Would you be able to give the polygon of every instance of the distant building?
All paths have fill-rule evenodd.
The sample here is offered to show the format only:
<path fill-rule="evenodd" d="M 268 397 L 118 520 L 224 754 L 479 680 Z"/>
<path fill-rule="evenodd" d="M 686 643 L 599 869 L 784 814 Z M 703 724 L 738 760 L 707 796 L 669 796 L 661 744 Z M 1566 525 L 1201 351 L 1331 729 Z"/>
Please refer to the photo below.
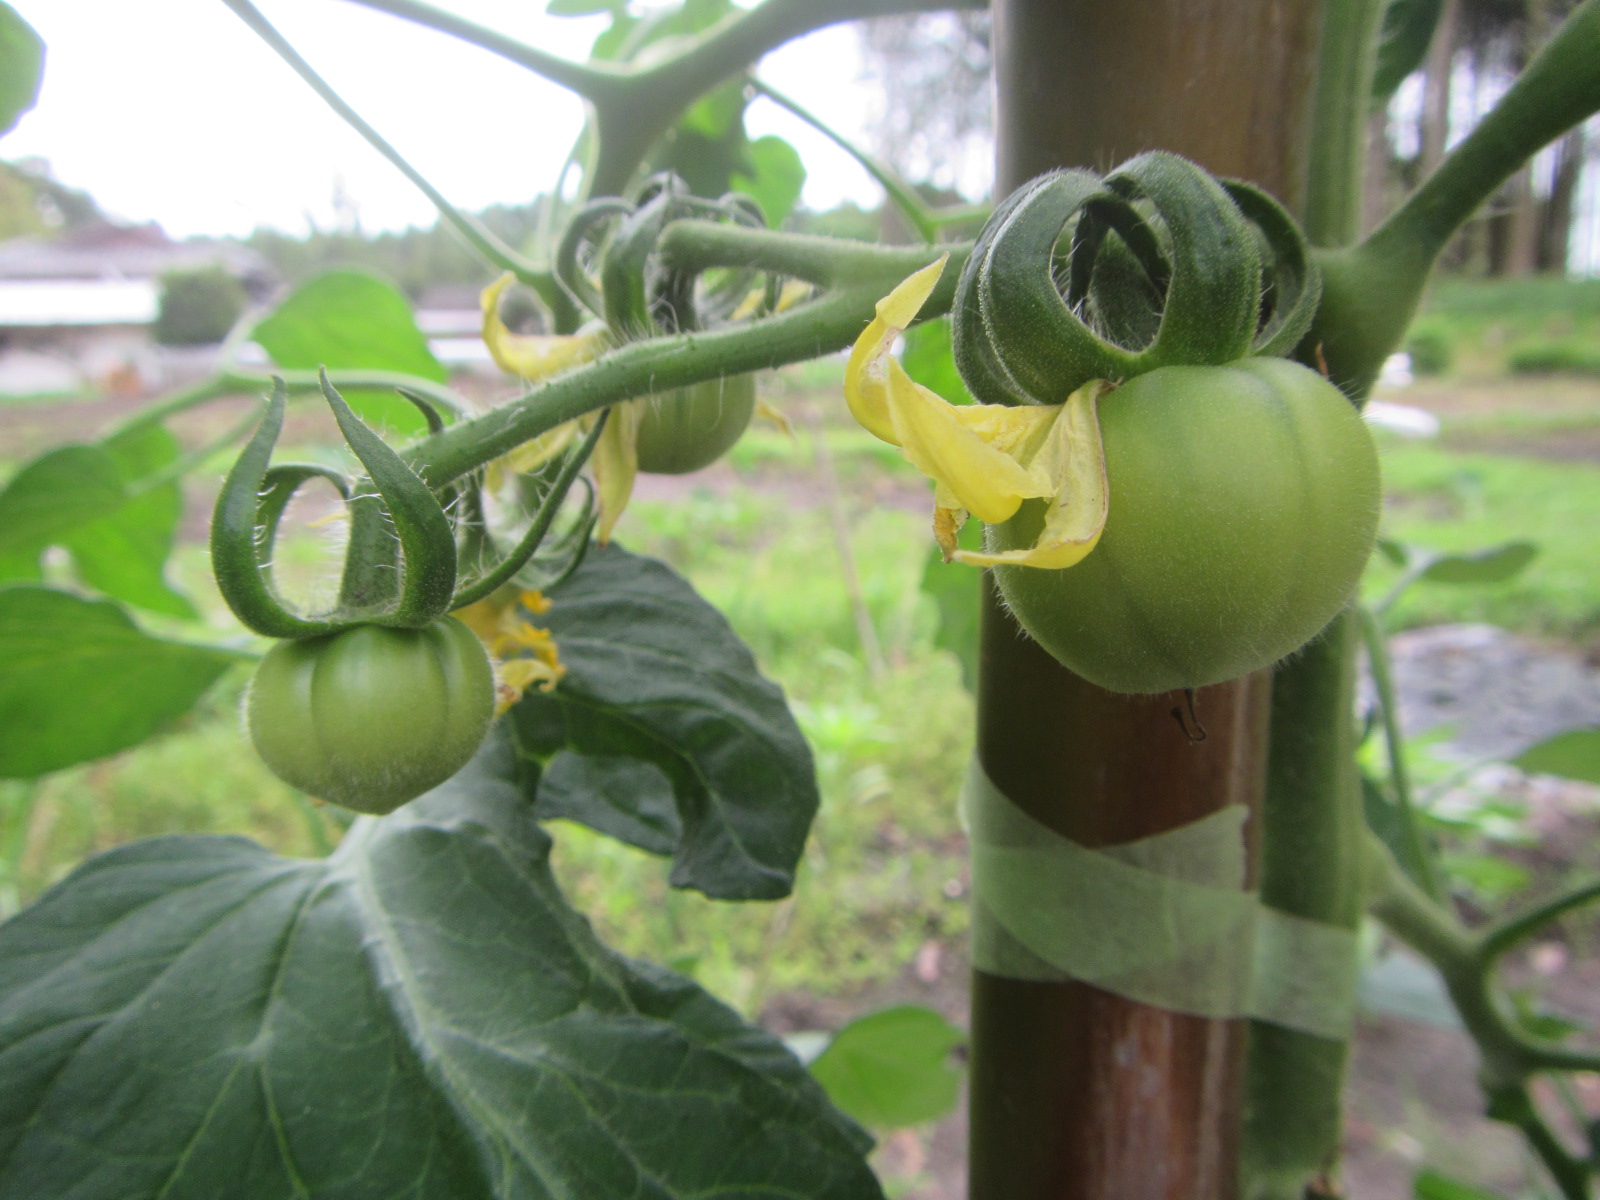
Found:
<path fill-rule="evenodd" d="M 227 242 L 173 242 L 155 225 L 128 227 L 96 222 L 53 237 L 23 237 L 0 243 L 0 395 L 42 395 L 96 391 L 137 394 L 174 385 L 209 369 L 210 357 L 201 349 L 176 350 L 155 346 L 149 333 L 158 313 L 163 274 L 220 263 L 239 277 L 253 296 L 264 297 L 272 287 L 268 269 L 255 253 Z"/>

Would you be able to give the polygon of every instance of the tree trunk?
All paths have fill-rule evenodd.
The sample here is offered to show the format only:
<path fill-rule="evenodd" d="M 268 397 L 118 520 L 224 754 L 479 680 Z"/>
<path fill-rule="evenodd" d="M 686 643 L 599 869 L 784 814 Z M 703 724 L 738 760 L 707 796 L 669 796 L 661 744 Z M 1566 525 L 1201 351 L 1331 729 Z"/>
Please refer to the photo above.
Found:
<path fill-rule="evenodd" d="M 1570 231 L 1576 215 L 1576 197 L 1587 155 L 1585 127 L 1580 124 L 1555 144 L 1556 161 L 1550 195 L 1541 208 L 1536 266 L 1539 271 L 1560 274 L 1567 270 Z"/>
<path fill-rule="evenodd" d="M 1418 180 L 1427 179 L 1442 161 L 1448 144 L 1452 77 L 1454 65 L 1459 7 L 1459 0 L 1444 0 L 1424 66 L 1423 102 L 1419 118 L 1419 143 Z"/>
<path fill-rule="evenodd" d="M 970 1200 L 1228 1200 L 1236 1193 L 1245 1021 L 1200 1018 L 1144 1005 L 1082 983 L 1032 983 L 979 972 L 974 972 Z M 1051 167 L 1078 165 L 1104 170 L 1147 148 L 1184 153 L 1216 173 L 1253 179 L 1297 209 L 1304 199 L 1308 115 L 1320 14 L 1316 5 L 1290 0 L 998 0 L 993 13 L 997 80 L 998 196 Z M 998 789 L 1035 819 L 1086 846 L 1105 846 L 1176 828 L 1233 803 L 1260 804 L 1271 684 L 1264 674 L 1201 690 L 1194 705 L 1207 736 L 1196 742 L 1177 717 L 1183 696 L 1127 697 L 1103 692 L 1065 670 L 1016 628 L 985 578 L 977 755 Z"/>

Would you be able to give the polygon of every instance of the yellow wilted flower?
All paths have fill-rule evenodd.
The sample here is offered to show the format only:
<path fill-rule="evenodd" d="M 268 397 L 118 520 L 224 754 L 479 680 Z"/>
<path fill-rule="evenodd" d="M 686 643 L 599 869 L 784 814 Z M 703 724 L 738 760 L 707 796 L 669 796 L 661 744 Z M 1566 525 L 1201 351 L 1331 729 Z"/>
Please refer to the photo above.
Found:
<path fill-rule="evenodd" d="M 510 332 L 499 315 L 499 298 L 515 279 L 508 271 L 481 294 L 484 342 L 497 366 L 530 382 L 542 380 L 598 357 L 610 344 L 605 330 L 562 336 L 521 335 Z M 637 472 L 636 433 L 647 397 L 615 405 L 591 459 L 596 479 L 599 514 L 595 535 L 602 545 L 608 542 L 612 530 L 630 498 Z M 581 432 L 589 430 L 597 416 L 592 414 L 563 424 L 489 464 L 488 484 L 497 489 L 505 472 L 532 472 L 564 451 Z"/>
<path fill-rule="evenodd" d="M 483 643 L 494 660 L 497 697 L 496 716 L 500 715 L 521 699 L 529 687 L 536 686 L 542 691 L 551 691 L 566 674 L 554 637 L 548 630 L 537 627 L 523 617 L 521 609 L 537 615 L 549 611 L 552 602 L 539 591 L 505 587 L 453 614 L 471 629 Z"/>
<path fill-rule="evenodd" d="M 1057 569 L 1073 566 L 1093 549 L 1105 525 L 1108 490 L 1096 405 L 1111 385 L 1097 380 L 1077 390 L 1061 404 L 1020 406 L 982 405 L 956 406 L 911 379 L 891 353 L 896 338 L 909 326 L 937 284 L 946 260 L 942 259 L 913 274 L 876 305 L 876 316 L 855 343 L 846 369 L 845 394 L 852 413 L 861 425 L 883 441 L 900 447 L 905 457 L 935 482 L 934 532 L 946 558 L 980 566 L 1005 564 Z M 970 513 L 990 525 L 1010 519 L 1027 499 L 1048 503 L 1041 533 L 1033 547 L 990 554 L 956 548 L 956 535 Z"/>

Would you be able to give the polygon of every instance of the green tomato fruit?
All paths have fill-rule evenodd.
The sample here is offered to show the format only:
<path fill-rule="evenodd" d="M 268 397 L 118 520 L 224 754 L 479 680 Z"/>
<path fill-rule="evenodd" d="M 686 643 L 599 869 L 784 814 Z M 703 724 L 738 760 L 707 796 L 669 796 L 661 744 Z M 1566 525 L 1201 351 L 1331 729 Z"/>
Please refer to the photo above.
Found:
<path fill-rule="evenodd" d="M 1099 407 L 1109 486 L 1109 515 L 1099 544 L 1080 564 L 1062 571 L 1003 566 L 994 572 L 1001 594 L 1023 627 L 1060 662 L 1101 688 L 1124 693 L 1154 693 L 1213 684 L 1269 666 L 1314 638 L 1349 600 L 1374 544 L 1380 504 L 1379 468 L 1373 439 L 1354 406 L 1319 374 L 1280 358 L 1252 358 L 1221 367 L 1166 367 L 1138 376 L 1103 398 Z M 1041 528 L 1043 502 L 1031 501 L 1011 520 L 988 530 L 992 548 L 1029 547 Z"/>
<path fill-rule="evenodd" d="M 363 813 L 384 814 L 448 779 L 467 763 L 484 740 L 495 710 L 494 674 L 483 646 L 464 624 L 448 616 L 420 630 L 363 625 L 320 637 L 278 643 L 260 663 L 246 697 L 246 721 L 259 756 L 280 779 L 312 795 Z"/>
<path fill-rule="evenodd" d="M 704 468 L 726 453 L 738 440 L 750 422 L 755 407 L 756 393 L 754 376 L 748 373 L 679 388 L 647 399 L 638 429 L 637 460 L 640 471 L 662 474 L 685 474 Z"/>

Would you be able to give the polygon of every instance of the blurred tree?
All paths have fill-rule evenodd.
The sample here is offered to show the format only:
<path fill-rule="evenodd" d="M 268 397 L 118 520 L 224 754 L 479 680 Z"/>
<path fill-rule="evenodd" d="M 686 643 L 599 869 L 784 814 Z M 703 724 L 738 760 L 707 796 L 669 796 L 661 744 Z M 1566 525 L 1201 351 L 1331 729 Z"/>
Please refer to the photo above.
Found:
<path fill-rule="evenodd" d="M 992 185 L 993 159 L 990 24 L 987 11 L 912 15 L 874 20 L 859 27 L 866 76 L 879 87 L 878 109 L 873 113 L 868 130 L 873 152 L 907 179 L 978 200 L 986 197 Z"/>

